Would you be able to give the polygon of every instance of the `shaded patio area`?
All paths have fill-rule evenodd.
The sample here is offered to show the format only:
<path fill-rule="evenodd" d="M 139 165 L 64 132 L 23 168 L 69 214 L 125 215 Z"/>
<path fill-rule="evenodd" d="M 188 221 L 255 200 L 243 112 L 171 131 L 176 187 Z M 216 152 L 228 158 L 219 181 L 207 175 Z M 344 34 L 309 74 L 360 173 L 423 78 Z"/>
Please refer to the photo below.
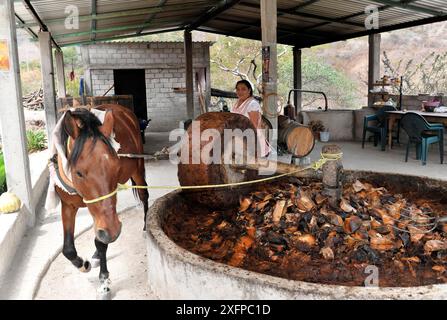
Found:
<path fill-rule="evenodd" d="M 333 142 L 341 147 L 344 154 L 343 159 L 343 165 L 345 169 L 373 171 L 391 173 L 398 173 L 419 176 L 424 176 L 438 179 L 447 180 L 447 163 L 440 164 L 438 146 L 434 145 L 430 148 L 426 166 L 422 166 L 420 160 L 416 160 L 415 147 L 411 147 L 408 162 L 405 162 L 405 144 L 394 146 L 391 150 L 387 148 L 386 151 L 380 151 L 380 146 L 374 147 L 372 143 L 366 143 L 364 149 L 361 148 L 361 142 Z M 323 143 L 318 142 L 311 154 L 312 161 L 318 159 Z"/>
<path fill-rule="evenodd" d="M 146 267 L 146 251 L 142 233 L 138 232 L 141 225 L 142 214 L 141 209 L 133 209 L 123 211 L 123 237 L 110 246 L 109 270 L 112 276 L 113 299 L 157 299 L 156 295 L 148 291 Z M 427 165 L 422 167 L 420 160 L 415 160 L 414 152 L 410 155 L 408 163 L 404 162 L 405 149 L 403 145 L 383 152 L 369 143 L 362 150 L 360 142 L 331 142 L 340 146 L 344 152 L 343 163 L 345 169 L 387 172 L 430 177 L 447 181 L 447 165 L 439 163 L 437 148 L 430 150 Z M 59 253 L 52 263 L 42 267 L 41 278 L 33 280 L 36 284 L 40 283 L 40 291 L 37 287 L 27 292 L 35 291 L 34 299 L 95 299 L 95 289 L 97 285 L 97 268 L 88 274 L 81 274 Z M 167 160 L 154 162 L 146 162 L 147 177 L 150 185 L 162 184 L 167 185 L 178 185 L 176 174 L 178 168 Z M 77 237 L 76 243 L 83 255 L 91 254 L 93 247 L 93 234 L 91 229 Z M 44 234 L 35 233 L 34 239 L 27 239 L 36 243 L 36 247 L 49 240 L 50 233 Z M 168 133 L 158 133 L 152 146 L 166 146 Z M 312 161 L 319 159 L 323 143 L 318 142 L 310 156 Z M 161 191 L 150 193 L 150 204 L 169 191 Z M 26 274 L 40 267 L 30 263 L 26 264 L 30 267 L 21 270 Z M 147 148 L 151 143 L 151 135 L 147 135 Z M 67 293 L 66 288 L 76 288 Z M 38 255 L 35 249 L 32 255 Z M 53 241 L 63 241 L 62 238 Z M 19 296 L 13 298 L 28 298 Z"/>

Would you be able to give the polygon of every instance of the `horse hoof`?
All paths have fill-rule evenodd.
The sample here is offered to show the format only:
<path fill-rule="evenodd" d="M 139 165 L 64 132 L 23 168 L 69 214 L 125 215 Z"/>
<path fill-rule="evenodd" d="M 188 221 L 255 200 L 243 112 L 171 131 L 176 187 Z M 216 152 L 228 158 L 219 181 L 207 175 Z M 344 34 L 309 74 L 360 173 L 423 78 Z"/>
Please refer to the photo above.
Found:
<path fill-rule="evenodd" d="M 99 300 L 111 300 L 111 292 L 110 288 L 106 287 L 107 288 L 99 288 L 99 290 L 97 292 L 96 299 Z"/>
<path fill-rule="evenodd" d="M 100 259 L 96 258 L 92 258 L 91 261 L 91 266 L 92 268 L 96 268 L 100 266 Z"/>
<path fill-rule="evenodd" d="M 84 260 L 82 267 L 80 268 L 79 269 L 80 272 L 87 273 L 90 271 L 92 266 L 91 265 L 89 261 L 88 260 Z"/>
<path fill-rule="evenodd" d="M 111 292 L 110 288 L 111 282 L 109 278 L 107 278 L 102 281 L 100 286 L 97 290 L 96 299 L 99 300 L 111 300 Z"/>

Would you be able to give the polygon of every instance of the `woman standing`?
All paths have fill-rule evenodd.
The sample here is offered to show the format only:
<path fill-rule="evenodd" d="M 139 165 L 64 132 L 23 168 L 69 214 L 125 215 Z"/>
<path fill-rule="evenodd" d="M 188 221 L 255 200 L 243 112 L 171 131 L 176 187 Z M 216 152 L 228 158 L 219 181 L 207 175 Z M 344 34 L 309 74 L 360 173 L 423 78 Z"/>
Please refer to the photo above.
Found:
<path fill-rule="evenodd" d="M 251 85 L 249 81 L 245 80 L 241 80 L 236 83 L 236 92 L 238 99 L 235 105 L 230 112 L 240 114 L 250 119 L 257 132 L 259 144 L 261 148 L 261 156 L 264 157 L 270 153 L 270 149 L 269 145 L 261 131 L 262 127 L 261 128 L 262 117 L 260 104 L 258 102 L 253 96 L 253 90 Z"/>

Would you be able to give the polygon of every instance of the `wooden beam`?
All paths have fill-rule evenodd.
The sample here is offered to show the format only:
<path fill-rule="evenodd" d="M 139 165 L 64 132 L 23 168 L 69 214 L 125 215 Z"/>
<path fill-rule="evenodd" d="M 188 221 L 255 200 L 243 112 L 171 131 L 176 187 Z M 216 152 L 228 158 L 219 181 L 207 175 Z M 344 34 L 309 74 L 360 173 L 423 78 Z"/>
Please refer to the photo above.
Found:
<path fill-rule="evenodd" d="M 186 95 L 186 103 L 187 119 L 194 119 L 194 87 L 193 82 L 194 84 L 193 65 L 193 51 L 192 36 L 191 31 L 185 29 L 184 36 L 184 44 L 185 62 L 186 66 L 185 71 Z"/>
<path fill-rule="evenodd" d="M 154 18 L 157 16 L 158 12 L 153 12 L 155 13 L 151 13 L 149 17 L 145 21 L 143 24 L 146 25 L 150 25 Z M 156 7 L 164 8 L 162 7 L 166 4 L 167 0 L 160 0 L 158 6 Z M 136 32 L 136 34 L 140 34 L 144 31 L 144 27 L 142 28 Z"/>
<path fill-rule="evenodd" d="M 184 4 L 166 5 L 162 7 L 155 6 L 151 7 L 136 9 L 121 10 L 116 12 L 101 13 L 94 15 L 89 14 L 87 15 L 79 15 L 79 22 L 86 22 L 94 20 L 106 20 L 127 17 L 132 16 L 136 16 L 148 14 L 167 13 L 171 12 L 187 10 L 196 9 L 201 6 L 211 7 L 218 3 L 218 0 L 204 0 L 202 1 L 197 1 L 192 4 Z M 45 22 L 46 25 L 59 24 L 64 24 L 66 17 L 61 18 L 51 19 L 46 19 Z M 19 27 L 35 27 L 41 25 L 37 22 L 33 23 L 19 23 Z"/>
<path fill-rule="evenodd" d="M 148 27 L 149 26 L 150 26 L 154 28 L 160 27 L 159 28 L 165 27 L 166 23 L 172 22 L 172 19 L 159 19 L 155 25 L 155 23 L 149 24 L 126 25 L 122 26 L 112 27 L 104 29 L 99 29 L 95 30 L 95 34 L 102 33 L 108 33 L 118 31 L 123 31 L 139 29 L 143 28 L 143 29 Z M 83 31 L 71 33 L 53 35 L 54 40 L 55 39 L 59 39 L 77 37 L 89 35 L 93 34 L 91 30 L 87 30 L 89 31 Z"/>
<path fill-rule="evenodd" d="M 48 27 L 43 22 L 32 5 L 30 1 L 31 0 L 23 0 L 24 5 L 25 7 L 32 16 L 35 21 L 37 22 L 40 27 L 42 31 L 48 31 Z M 55 42 L 54 38 L 51 37 L 51 40 L 55 47 L 60 50 L 60 49 L 59 45 Z"/>
<path fill-rule="evenodd" d="M 100 41 L 108 41 L 138 37 L 149 35 L 171 32 L 183 30 L 183 28 L 180 28 L 176 27 L 174 28 L 168 28 L 150 32 L 146 32 L 139 34 L 134 34 L 136 33 L 110 37 L 97 39 L 94 41 L 89 40 L 85 41 L 86 40 L 80 41 L 67 43 L 65 44 L 61 43 L 61 47 L 76 46 L 84 44 L 89 44 Z"/>
<path fill-rule="evenodd" d="M 297 11 L 305 7 L 313 4 L 321 0 L 310 0 L 294 7 L 292 9 L 288 9 L 290 10 Z"/>
<path fill-rule="evenodd" d="M 37 34 L 29 27 L 24 27 L 26 30 L 31 36 L 34 40 L 37 40 Z M 23 28 L 19 26 L 22 25 L 25 23 L 23 19 L 21 19 L 21 17 L 16 14 L 15 15 L 17 22 L 18 27 L 21 28 Z"/>
<path fill-rule="evenodd" d="M 263 52 L 262 56 L 263 62 L 262 76 L 263 98 L 263 106 L 264 114 L 271 123 L 272 125 L 273 133 L 270 141 L 272 148 L 277 149 L 278 130 L 277 116 L 277 0 L 261 0 L 260 3 L 262 27 L 262 42 Z"/>
<path fill-rule="evenodd" d="M 245 29 L 247 29 L 247 27 L 252 27 L 261 29 L 262 28 L 261 24 L 261 20 L 243 21 L 229 18 L 225 18 L 217 17 L 213 20 L 216 20 L 224 22 L 228 22 L 242 25 L 246 26 L 236 31 L 236 33 Z M 292 35 L 297 36 L 299 36 L 303 34 L 300 34 L 296 33 L 296 30 L 289 29 L 285 28 L 277 28 L 278 32 L 288 33 L 287 37 Z M 305 36 L 309 36 L 309 37 L 322 39 L 325 38 L 325 35 L 320 33 L 306 33 Z M 286 36 L 277 36 L 281 38 Z"/>
<path fill-rule="evenodd" d="M 291 15 L 295 16 L 304 17 L 321 20 L 331 23 L 335 22 L 358 27 L 364 27 L 364 25 L 359 23 L 344 21 L 340 20 L 336 18 L 327 17 L 318 15 L 301 12 L 299 12 L 293 9 L 289 9 L 285 10 L 277 10 L 278 16 L 287 15 Z M 260 7 L 255 4 L 249 3 L 240 3 L 241 6 L 244 6 L 250 8 L 255 8 L 260 9 L 258 8 Z"/>
<path fill-rule="evenodd" d="M 190 24 L 186 25 L 184 29 L 191 30 L 195 29 L 197 28 L 209 21 L 223 12 L 229 9 L 239 3 L 242 0 L 222 0 L 216 5 L 212 8 L 208 10 L 205 11 L 200 17 Z"/>
<path fill-rule="evenodd" d="M 279 13 L 283 15 L 291 15 L 301 17 L 314 19 L 318 20 L 322 20 L 329 23 L 341 23 L 341 24 L 364 28 L 364 24 L 353 22 L 345 21 L 342 19 L 333 18 L 312 14 L 302 12 L 281 10 Z"/>

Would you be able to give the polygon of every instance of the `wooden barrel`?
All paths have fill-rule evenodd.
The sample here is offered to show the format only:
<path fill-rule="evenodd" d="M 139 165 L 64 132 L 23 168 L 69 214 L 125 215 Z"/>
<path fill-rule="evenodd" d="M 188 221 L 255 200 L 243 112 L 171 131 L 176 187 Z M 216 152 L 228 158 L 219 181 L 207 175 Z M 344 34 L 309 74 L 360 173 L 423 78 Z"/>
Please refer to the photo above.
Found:
<path fill-rule="evenodd" d="M 181 150 L 190 152 L 181 161 L 186 160 L 185 163 L 180 162 L 178 165 L 178 177 L 181 186 L 191 186 L 204 185 L 225 184 L 252 180 L 257 177 L 257 170 L 238 170 L 232 167 L 230 163 L 226 163 L 224 157 L 225 151 L 229 146 L 228 142 L 225 146 L 224 129 L 239 129 L 243 131 L 247 129 L 252 129 L 254 136 L 256 146 L 257 144 L 257 138 L 255 133 L 255 129 L 249 119 L 239 114 L 223 112 L 210 112 L 201 115 L 194 120 L 200 122 L 200 134 L 207 129 L 215 129 L 221 136 L 217 139 L 210 139 L 206 141 L 192 141 L 194 124 L 189 126 L 186 132 L 188 135 L 184 141 Z M 248 192 L 252 186 L 248 185 L 240 187 L 233 187 L 183 190 L 181 193 L 189 199 L 213 209 L 220 209 L 237 205 L 241 193 Z M 250 153 L 251 160 L 256 162 L 256 150 L 254 150 L 254 154 L 250 152 L 255 148 L 248 148 L 246 142 L 247 141 L 243 141 L 243 148 L 236 148 L 231 151 L 232 159 L 237 152 L 245 154 Z M 208 151 L 212 149 L 220 152 L 220 163 L 209 163 L 211 158 L 216 159 L 214 153 L 208 157 Z M 205 147 L 207 151 L 205 157 L 200 157 L 198 163 L 193 163 L 193 152 L 201 154 Z M 247 162 L 247 157 L 244 157 L 244 161 Z M 217 146 L 215 150 L 213 146 Z M 219 146 L 221 150 L 217 150 Z"/>
<path fill-rule="evenodd" d="M 278 118 L 278 142 L 286 146 L 288 151 L 298 157 L 302 157 L 306 156 L 313 150 L 315 143 L 315 139 L 312 131 L 310 128 L 288 118 L 288 117 L 280 115 Z"/>

